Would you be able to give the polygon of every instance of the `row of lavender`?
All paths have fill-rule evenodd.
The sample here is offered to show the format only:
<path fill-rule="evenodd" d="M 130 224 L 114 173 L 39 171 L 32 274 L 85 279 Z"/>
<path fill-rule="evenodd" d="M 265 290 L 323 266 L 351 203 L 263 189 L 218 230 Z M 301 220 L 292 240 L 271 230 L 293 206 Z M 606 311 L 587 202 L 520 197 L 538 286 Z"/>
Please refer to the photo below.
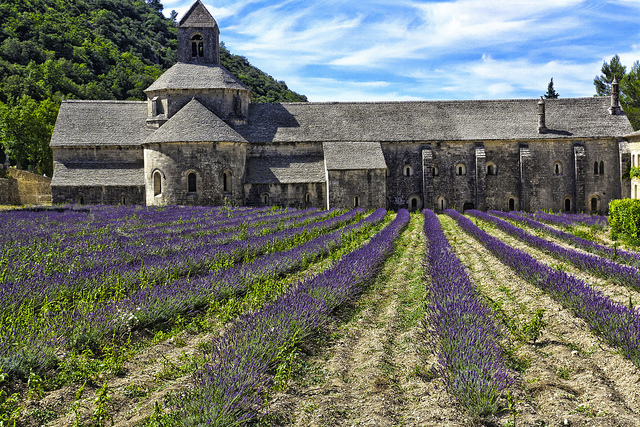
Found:
<path fill-rule="evenodd" d="M 411 215 L 405 210 L 400 210 L 393 221 L 365 245 L 345 256 L 330 269 L 300 283 L 292 290 L 256 312 L 241 316 L 221 337 L 214 339 L 211 352 L 207 356 L 206 364 L 194 374 L 194 387 L 179 404 L 177 423 L 187 426 L 198 425 L 224 426 L 241 424 L 255 417 L 261 408 L 265 390 L 269 387 L 281 355 L 328 321 L 333 310 L 359 294 L 376 275 L 384 260 L 391 252 L 396 238 L 409 221 Z"/>
<path fill-rule="evenodd" d="M 506 213 L 498 211 L 487 211 L 490 215 L 497 216 L 512 222 L 523 224 L 531 228 L 542 231 L 547 234 L 569 243 L 584 250 L 615 261 L 635 267 L 640 267 L 640 254 L 615 247 L 614 248 L 599 244 L 591 240 L 585 239 L 543 224 L 528 217 L 512 213 Z"/>
<path fill-rule="evenodd" d="M 480 211 L 466 211 L 471 215 L 494 224 L 503 231 L 530 245 L 546 252 L 557 258 L 570 263 L 595 275 L 607 279 L 636 290 L 640 290 L 640 272 L 635 268 L 615 262 L 603 257 L 595 255 L 582 253 L 559 245 L 529 233 L 524 230 L 496 217 Z"/>
<path fill-rule="evenodd" d="M 324 221 L 313 222 L 303 221 L 303 225 L 297 226 L 297 222 L 289 222 L 290 228 L 285 228 L 276 233 L 259 235 L 243 240 L 237 240 L 221 244 L 208 244 L 175 253 L 164 255 L 141 256 L 132 262 L 112 262 L 110 257 L 103 259 L 104 263 L 88 268 L 64 273 L 42 274 L 31 274 L 22 279 L 9 280 L 0 284 L 0 299 L 3 303 L 3 310 L 15 310 L 26 302 L 41 303 L 45 301 L 69 299 L 68 304 L 73 305 L 78 296 L 84 299 L 102 300 L 107 299 L 113 294 L 126 293 L 146 285 L 188 275 L 197 275 L 212 270 L 231 265 L 245 258 L 249 259 L 261 254 L 281 250 L 296 241 L 304 241 L 351 221 L 358 211 L 351 211 L 338 216 L 331 216 L 332 212 L 313 215 L 313 219 L 322 219 L 328 216 Z"/>
<path fill-rule="evenodd" d="M 296 224 L 301 224 L 330 214 L 313 210 L 288 212 L 263 211 L 254 213 L 238 212 L 235 217 L 229 218 L 227 214 L 208 215 L 198 222 L 197 227 L 185 230 L 182 224 L 167 224 L 161 230 L 153 224 L 145 230 L 138 228 L 123 228 L 120 221 L 101 221 L 101 226 L 88 233 L 71 235 L 61 233 L 59 229 L 51 226 L 47 241 L 43 239 L 39 242 L 37 254 L 23 252 L 25 256 L 20 256 L 20 251 L 23 247 L 17 242 L 7 246 L 4 252 L 12 258 L 5 264 L 6 275 L 11 279 L 19 279 L 34 275 L 48 275 L 54 273 L 65 273 L 90 268 L 94 266 L 105 268 L 111 265 L 119 265 L 131 263 L 148 257 L 168 255 L 190 249 L 196 249 L 210 245 L 228 243 L 232 241 L 280 230 Z"/>
<path fill-rule="evenodd" d="M 168 319 L 177 314 L 192 312 L 210 301 L 227 297 L 233 294 L 242 294 L 257 281 L 293 270 L 340 245 L 346 236 L 362 228 L 380 221 L 384 217 L 385 211 L 379 211 L 364 220 L 329 234 L 324 233 L 349 222 L 363 213 L 360 209 L 319 222 L 281 231 L 270 235 L 257 236 L 221 249 L 229 249 L 221 254 L 214 251 L 203 256 L 233 256 L 243 258 L 234 252 L 243 247 L 241 255 L 256 253 L 272 253 L 248 264 L 227 268 L 199 278 L 192 277 L 171 279 L 154 283 L 135 281 L 140 278 L 134 270 L 132 276 L 137 286 L 128 285 L 100 299 L 89 297 L 85 289 L 92 278 L 88 276 L 80 287 L 74 282 L 79 278 L 72 275 L 56 277 L 61 281 L 66 280 L 64 287 L 73 301 L 66 300 L 61 303 L 57 280 L 41 282 L 31 281 L 26 290 L 20 288 L 24 283 L 1 287 L 0 299 L 5 309 L 0 316 L 0 364 L 8 371 L 24 373 L 32 369 L 45 369 L 55 361 L 54 353 L 63 348 L 87 346 L 117 333 L 125 332 L 134 325 L 144 326 Z M 123 275 L 114 278 L 110 275 L 102 275 L 98 278 L 121 284 Z M 278 247 L 283 249 L 282 240 L 289 242 L 290 251 L 277 252 Z M 12 305 L 18 309 L 9 310 Z"/>
<path fill-rule="evenodd" d="M 575 277 L 541 263 L 525 252 L 515 249 L 477 227 L 472 221 L 453 210 L 448 210 L 444 212 L 455 219 L 462 228 L 473 236 L 498 258 L 504 263 L 514 269 L 520 276 L 546 292 L 553 298 L 585 321 L 594 332 L 602 337 L 611 345 L 617 348 L 637 366 L 640 367 L 640 312 L 632 307 L 617 303 Z M 485 219 L 489 215 L 476 211 L 466 211 L 477 217 Z"/>
<path fill-rule="evenodd" d="M 499 343 L 502 339 L 491 312 L 483 303 L 483 299 L 470 279 L 457 256 L 453 253 L 436 215 L 431 210 L 424 210 L 424 232 L 427 248 L 425 263 L 428 295 L 426 307 L 427 314 L 425 324 L 426 329 L 433 338 L 440 366 L 438 371 L 448 390 L 467 410 L 471 416 L 478 417 L 495 413 L 499 410 L 499 399 L 502 393 L 513 381 L 505 362 Z"/>

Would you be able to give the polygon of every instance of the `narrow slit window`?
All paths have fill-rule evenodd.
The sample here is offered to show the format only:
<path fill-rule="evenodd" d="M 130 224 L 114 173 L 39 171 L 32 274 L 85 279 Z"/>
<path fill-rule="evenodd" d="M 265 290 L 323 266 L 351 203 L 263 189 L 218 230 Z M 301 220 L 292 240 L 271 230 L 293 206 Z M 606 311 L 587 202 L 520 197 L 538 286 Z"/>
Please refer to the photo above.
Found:
<path fill-rule="evenodd" d="M 154 196 L 158 196 L 162 194 L 162 178 L 160 172 L 156 171 L 154 174 L 153 178 L 154 186 Z"/>
<path fill-rule="evenodd" d="M 188 174 L 188 192 L 191 193 L 195 193 L 197 189 L 196 182 L 196 174 L 192 172 Z"/>
<path fill-rule="evenodd" d="M 604 162 L 602 161 L 600 161 L 599 166 L 599 173 L 600 175 L 604 175 Z"/>

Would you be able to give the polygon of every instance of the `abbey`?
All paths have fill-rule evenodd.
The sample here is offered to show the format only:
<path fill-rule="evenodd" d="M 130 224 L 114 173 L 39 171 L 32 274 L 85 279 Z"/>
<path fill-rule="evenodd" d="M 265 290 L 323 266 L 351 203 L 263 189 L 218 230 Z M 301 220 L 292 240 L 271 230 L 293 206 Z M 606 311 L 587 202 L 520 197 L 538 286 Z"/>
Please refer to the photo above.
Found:
<path fill-rule="evenodd" d="M 618 102 L 617 81 L 610 97 L 550 99 L 348 103 L 299 103 L 251 104 L 251 91 L 219 63 L 219 26 L 201 2 L 197 0 L 178 24 L 179 61 L 146 90 L 147 102 L 111 101 L 63 101 L 51 141 L 54 160 L 53 203 L 180 205 L 190 204 L 312 207 L 442 209 L 544 210 L 604 213 L 611 199 L 630 196 L 630 185 L 621 183 L 620 176 L 631 164 L 628 139 L 633 130 Z"/>

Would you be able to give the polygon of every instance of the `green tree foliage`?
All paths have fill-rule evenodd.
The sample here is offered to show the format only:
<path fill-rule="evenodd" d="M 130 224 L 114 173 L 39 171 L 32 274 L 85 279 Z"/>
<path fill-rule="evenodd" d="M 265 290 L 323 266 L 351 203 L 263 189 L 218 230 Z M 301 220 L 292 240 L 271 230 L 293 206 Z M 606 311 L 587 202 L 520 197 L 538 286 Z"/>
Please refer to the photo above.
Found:
<path fill-rule="evenodd" d="M 546 93 L 545 93 L 544 97 L 548 99 L 557 99 L 560 95 L 555 91 L 554 87 L 553 78 L 551 78 L 549 85 L 548 83 L 548 88 Z"/>
<path fill-rule="evenodd" d="M 53 172 L 51 152 L 49 144 L 59 106 L 49 99 L 39 102 L 24 94 L 12 107 L 0 102 L 0 138 L 3 142 L 5 153 L 18 165 L 22 167 L 32 166 L 35 172 L 51 176 Z"/>
<path fill-rule="evenodd" d="M 597 96 L 607 96 L 611 95 L 611 83 L 615 75 L 620 82 L 626 73 L 626 67 L 621 64 L 619 56 L 615 55 L 608 64 L 605 60 L 601 69 L 602 74 L 594 79 L 594 83 L 596 90 Z"/>
<path fill-rule="evenodd" d="M 50 173 L 52 166 L 48 144 L 61 99 L 118 100 L 145 100 L 144 90 L 177 60 L 177 35 L 175 10 L 168 19 L 162 14 L 163 4 L 157 0 L 3 0 L 0 3 L 0 107 L 0 154 L 4 151 L 14 164 L 18 163 L 25 168 L 30 166 L 39 171 Z M 222 64 L 244 82 L 254 93 L 254 102 L 307 101 L 305 97 L 290 91 L 285 84 L 252 67 L 245 58 L 231 54 L 223 47 Z M 32 136 L 18 136 L 13 126 L 30 116 L 37 118 L 37 132 Z"/>
<path fill-rule="evenodd" d="M 594 84 L 596 88 L 596 92 L 598 96 L 609 96 L 611 93 L 611 86 L 614 76 L 618 79 L 620 86 L 620 103 L 635 130 L 640 129 L 640 61 L 636 61 L 627 74 L 627 67 L 621 64 L 619 56 L 615 55 L 608 64 L 605 60 L 601 70 L 602 74 L 594 79 Z"/>

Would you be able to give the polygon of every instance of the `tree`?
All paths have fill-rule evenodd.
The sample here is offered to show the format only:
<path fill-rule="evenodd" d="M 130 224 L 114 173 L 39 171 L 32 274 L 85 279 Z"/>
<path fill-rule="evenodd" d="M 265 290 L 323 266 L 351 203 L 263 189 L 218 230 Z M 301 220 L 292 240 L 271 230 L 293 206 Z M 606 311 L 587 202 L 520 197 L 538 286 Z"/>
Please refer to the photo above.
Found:
<path fill-rule="evenodd" d="M 605 60 L 601 69 L 602 75 L 598 76 L 594 79 L 594 83 L 596 90 L 598 96 L 609 96 L 611 93 L 611 83 L 613 80 L 614 76 L 618 78 L 618 82 L 622 80 L 626 74 L 626 67 L 621 64 L 619 56 L 615 55 L 608 64 Z"/>
<path fill-rule="evenodd" d="M 555 91 L 553 82 L 553 78 L 551 78 L 549 85 L 548 83 L 548 87 L 547 91 L 544 96 L 548 99 L 557 99 L 559 96 L 559 94 Z"/>
<path fill-rule="evenodd" d="M 636 130 L 640 129 L 640 61 L 635 61 L 629 72 L 620 83 L 620 89 L 621 93 L 620 102 L 635 131 Z"/>
<path fill-rule="evenodd" d="M 31 167 L 34 171 L 51 176 L 53 172 L 52 154 L 49 144 L 59 106 L 48 98 L 40 103 L 24 94 L 15 105 L 10 106 L 0 103 L 0 142 L 7 156 L 21 168 Z"/>

